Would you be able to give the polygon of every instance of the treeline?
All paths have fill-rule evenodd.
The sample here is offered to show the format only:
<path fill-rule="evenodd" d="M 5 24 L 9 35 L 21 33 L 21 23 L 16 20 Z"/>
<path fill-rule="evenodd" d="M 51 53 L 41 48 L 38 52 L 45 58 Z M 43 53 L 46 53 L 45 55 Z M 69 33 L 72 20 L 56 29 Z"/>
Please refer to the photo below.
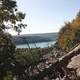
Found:
<path fill-rule="evenodd" d="M 70 22 L 66 22 L 65 24 L 61 29 L 58 36 L 58 42 L 57 40 L 58 47 L 59 47 L 64 50 L 69 51 L 74 47 L 80 43 L 80 11 L 76 14 L 78 15 L 74 18 L 76 19 L 74 19 Z"/>
<path fill-rule="evenodd" d="M 57 37 L 57 33 L 47 33 L 43 34 L 31 34 L 27 35 L 29 34 L 23 35 L 14 36 L 13 35 L 12 40 L 14 43 L 14 44 L 18 45 L 23 44 L 35 43 L 39 42 L 43 42 L 56 41 Z"/>

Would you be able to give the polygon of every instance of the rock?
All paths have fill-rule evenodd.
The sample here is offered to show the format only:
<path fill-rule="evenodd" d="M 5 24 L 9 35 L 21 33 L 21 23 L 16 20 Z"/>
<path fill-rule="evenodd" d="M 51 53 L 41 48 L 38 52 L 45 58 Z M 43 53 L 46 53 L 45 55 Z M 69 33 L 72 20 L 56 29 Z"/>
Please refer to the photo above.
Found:
<path fill-rule="evenodd" d="M 68 64 L 67 68 L 80 69 L 80 54 L 76 56 L 75 56 L 70 60 L 72 61 Z"/>
<path fill-rule="evenodd" d="M 72 61 L 68 64 L 67 68 L 71 68 L 75 70 L 76 70 L 77 76 L 80 76 L 80 54 L 76 56 L 75 56 L 70 60 Z"/>

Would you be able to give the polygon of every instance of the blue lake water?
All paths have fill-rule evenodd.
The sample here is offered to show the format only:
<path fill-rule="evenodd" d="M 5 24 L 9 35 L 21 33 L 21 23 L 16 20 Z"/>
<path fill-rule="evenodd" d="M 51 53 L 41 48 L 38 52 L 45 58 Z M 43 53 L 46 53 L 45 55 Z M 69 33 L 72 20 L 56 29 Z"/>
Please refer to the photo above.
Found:
<path fill-rule="evenodd" d="M 52 41 L 48 42 L 40 42 L 34 43 L 30 43 L 28 47 L 28 44 L 23 44 L 15 46 L 18 48 L 29 48 L 27 47 L 34 48 L 38 47 L 42 48 L 49 47 L 55 44 L 56 41 Z"/>

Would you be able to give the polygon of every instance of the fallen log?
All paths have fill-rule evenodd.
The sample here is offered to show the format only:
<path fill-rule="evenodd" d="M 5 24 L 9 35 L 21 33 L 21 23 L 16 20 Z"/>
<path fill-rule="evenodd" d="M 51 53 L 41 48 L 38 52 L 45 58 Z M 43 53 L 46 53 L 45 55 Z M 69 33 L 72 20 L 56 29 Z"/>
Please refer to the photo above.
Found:
<path fill-rule="evenodd" d="M 60 76 L 63 76 L 65 74 L 64 73 L 62 69 L 62 67 L 66 67 L 70 61 L 72 57 L 78 55 L 80 52 L 80 43 L 78 46 L 68 53 L 57 60 L 56 61 L 55 63 L 51 64 L 51 66 L 47 68 L 46 67 L 43 71 L 39 71 L 39 74 L 37 74 L 33 76 L 32 75 L 32 80 L 43 80 L 43 77 L 47 76 L 51 76 L 54 72 L 55 73 L 54 76 L 55 79 L 56 75 L 58 75 L 57 71 L 61 72 L 62 73 L 64 74 L 62 75 Z"/>

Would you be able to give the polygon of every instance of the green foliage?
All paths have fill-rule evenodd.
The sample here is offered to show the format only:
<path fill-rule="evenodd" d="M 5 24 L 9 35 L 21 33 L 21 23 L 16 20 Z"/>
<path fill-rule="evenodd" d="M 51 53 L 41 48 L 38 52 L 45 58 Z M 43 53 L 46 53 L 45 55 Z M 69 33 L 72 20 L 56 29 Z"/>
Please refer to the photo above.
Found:
<path fill-rule="evenodd" d="M 19 62 L 20 61 L 28 66 L 32 65 L 30 64 L 35 64 L 40 60 L 41 56 L 40 50 L 42 49 L 30 49 L 32 50 L 24 49 L 17 49 L 16 52 L 16 58 Z"/>
<path fill-rule="evenodd" d="M 7 34 L 9 33 L 5 33 L 2 31 L 0 31 L 0 80 L 4 80 L 2 78 L 5 76 L 7 71 L 13 71 L 11 70 L 15 67 L 11 64 L 14 64 L 15 60 L 14 58 L 15 52 L 15 47 L 12 42 L 11 39 L 11 35 Z"/>
<path fill-rule="evenodd" d="M 20 65 L 20 70 L 22 66 L 22 64 L 18 63 L 15 57 L 16 56 L 15 51 L 15 47 L 13 43 L 12 44 L 12 39 L 10 34 L 6 33 L 5 32 L 6 29 L 12 29 L 17 31 L 19 35 L 19 32 L 20 34 L 22 28 L 25 28 L 26 25 L 22 22 L 25 17 L 25 14 L 20 11 L 19 12 L 17 8 L 16 1 L 14 0 L 0 0 L 0 80 L 13 80 L 11 79 L 15 74 L 16 76 L 16 71 Z M 22 72 L 18 72 L 18 74 L 20 73 Z M 22 69 L 24 69 L 23 67 Z"/>
<path fill-rule="evenodd" d="M 80 42 L 80 29 L 77 29 L 75 32 L 75 37 L 76 35 L 75 42 L 78 43 Z"/>
<path fill-rule="evenodd" d="M 20 33 L 22 28 L 25 28 L 26 24 L 23 24 L 22 21 L 25 17 L 25 14 L 20 11 L 19 12 L 17 8 L 16 1 L 14 0 L 0 0 L 0 29 L 2 30 L 9 29 L 13 28 L 15 30 L 19 33 Z M 8 25 L 6 25 L 7 22 Z"/>
<path fill-rule="evenodd" d="M 5 80 L 12 80 L 13 78 L 12 77 L 12 73 L 9 71 L 7 71 L 5 76 L 4 79 Z"/>
<path fill-rule="evenodd" d="M 74 20 L 70 21 L 72 22 L 65 23 L 64 27 L 60 30 L 58 40 L 58 46 L 62 49 L 67 50 L 65 51 L 69 51 L 73 48 L 78 44 L 80 43 L 80 12 L 79 12 Z"/>

